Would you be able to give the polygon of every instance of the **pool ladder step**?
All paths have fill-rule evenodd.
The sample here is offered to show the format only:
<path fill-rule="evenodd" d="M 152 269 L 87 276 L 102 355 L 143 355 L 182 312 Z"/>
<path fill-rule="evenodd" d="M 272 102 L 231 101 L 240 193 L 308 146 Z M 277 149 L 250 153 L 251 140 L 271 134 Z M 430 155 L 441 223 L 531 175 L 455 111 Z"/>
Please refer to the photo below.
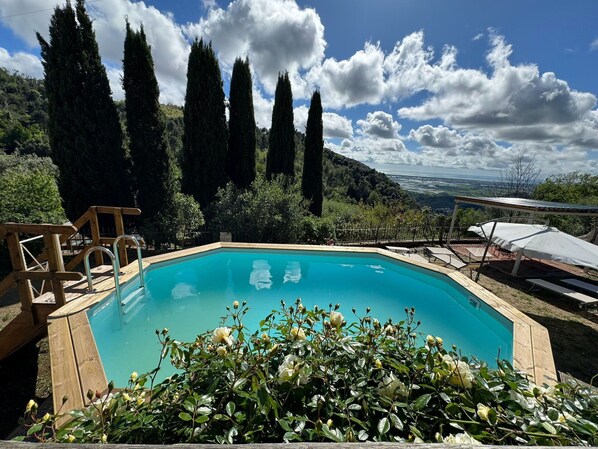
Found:
<path fill-rule="evenodd" d="M 145 299 L 144 288 L 141 287 L 134 290 L 121 301 L 122 309 L 123 314 L 128 314 L 132 312 L 136 307 L 138 305 Z"/>

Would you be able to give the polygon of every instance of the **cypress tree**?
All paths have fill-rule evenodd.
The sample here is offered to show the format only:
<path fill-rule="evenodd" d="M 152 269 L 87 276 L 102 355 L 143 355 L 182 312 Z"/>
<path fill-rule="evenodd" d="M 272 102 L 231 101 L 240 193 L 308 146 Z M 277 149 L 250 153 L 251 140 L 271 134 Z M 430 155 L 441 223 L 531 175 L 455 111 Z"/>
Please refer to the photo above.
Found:
<path fill-rule="evenodd" d="M 234 64 L 232 74 L 230 86 L 229 105 L 229 144 L 227 158 L 228 175 L 237 187 L 243 188 L 247 187 L 254 181 L 256 174 L 256 166 L 255 161 L 256 153 L 256 129 L 252 93 L 252 82 L 249 61 L 237 58 Z"/>
<path fill-rule="evenodd" d="M 53 159 L 61 172 L 59 185 L 67 216 L 75 220 L 91 205 L 131 206 L 132 196 L 128 183 L 127 164 L 123 147 L 122 132 L 117 111 L 113 101 L 105 68 L 102 64 L 91 21 L 85 9 L 83 0 L 77 0 L 74 12 L 69 1 L 63 8 L 57 7 L 51 19 L 49 44 L 38 34 L 45 71 L 45 85 L 48 96 L 50 145 Z"/>
<path fill-rule="evenodd" d="M 215 197 L 218 187 L 222 186 L 227 183 L 226 172 L 226 159 L 228 131 L 226 126 L 225 107 L 225 100 L 220 70 L 216 56 L 210 44 L 195 40 L 192 45 L 188 63 L 186 96 L 185 100 L 184 115 L 182 182 L 183 192 L 192 195 L 203 208 L 207 207 Z"/>
<path fill-rule="evenodd" d="M 143 211 L 143 223 L 162 232 L 166 232 L 164 218 L 172 217 L 176 183 L 165 134 L 165 126 L 159 101 L 159 86 L 155 76 L 153 58 L 142 26 L 139 31 L 133 31 L 127 20 L 123 65 L 123 86 L 125 93 L 125 102 L 127 129 L 130 141 L 130 150 L 136 182 L 137 204 Z"/>
<path fill-rule="evenodd" d="M 311 213 L 317 216 L 321 216 L 322 212 L 323 193 L 323 182 L 322 178 L 323 168 L 322 162 L 323 154 L 323 133 L 322 110 L 321 99 L 319 91 L 315 91 L 312 97 L 307 120 L 305 143 L 304 160 L 302 182 L 302 191 L 303 195 L 309 202 L 309 209 Z"/>
<path fill-rule="evenodd" d="M 287 72 L 284 75 L 280 74 L 278 78 L 275 94 L 275 100 L 272 115 L 272 122 L 269 140 L 269 147 L 267 156 L 266 171 L 266 175 L 267 179 L 271 179 L 275 174 L 282 174 L 294 177 L 295 142 L 294 137 L 295 131 L 294 127 L 293 108 L 293 102 L 291 85 Z"/>

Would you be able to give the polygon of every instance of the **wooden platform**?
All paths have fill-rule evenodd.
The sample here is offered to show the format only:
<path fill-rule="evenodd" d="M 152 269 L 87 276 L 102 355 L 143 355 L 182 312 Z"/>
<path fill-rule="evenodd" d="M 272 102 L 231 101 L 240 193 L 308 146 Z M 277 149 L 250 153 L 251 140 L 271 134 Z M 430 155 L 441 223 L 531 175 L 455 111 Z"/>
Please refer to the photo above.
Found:
<path fill-rule="evenodd" d="M 114 282 L 109 269 L 103 266 L 104 273 L 98 273 L 98 279 L 93 282 L 97 290 L 94 294 L 84 293 L 84 286 L 74 285 L 68 295 L 69 302 L 48 317 L 54 405 L 55 409 L 63 413 L 87 403 L 86 395 L 88 390 L 104 392 L 107 386 L 107 379 L 102 367 L 87 316 L 86 310 L 103 299 L 114 290 Z M 512 306 L 478 285 L 461 273 L 426 262 L 420 262 L 390 251 L 374 248 L 337 247 L 305 245 L 276 245 L 229 243 L 216 243 L 152 257 L 144 259 L 144 267 L 159 263 L 225 248 L 235 248 L 281 250 L 302 250 L 362 253 L 380 255 L 449 277 L 469 291 L 482 301 L 512 322 L 514 335 L 513 348 L 513 363 L 515 367 L 528 373 L 536 383 L 552 385 L 557 382 L 556 371 L 552 354 L 548 331 L 543 327 Z M 135 261 L 122 269 L 121 283 L 128 282 L 138 275 L 138 265 Z M 67 394 L 69 399 L 66 404 L 62 406 L 62 399 Z"/>

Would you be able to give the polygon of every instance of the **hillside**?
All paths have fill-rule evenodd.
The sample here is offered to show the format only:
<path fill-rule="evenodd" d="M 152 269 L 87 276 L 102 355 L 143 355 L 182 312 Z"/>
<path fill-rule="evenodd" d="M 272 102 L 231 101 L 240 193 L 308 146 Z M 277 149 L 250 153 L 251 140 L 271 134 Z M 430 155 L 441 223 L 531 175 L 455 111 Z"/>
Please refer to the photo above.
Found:
<path fill-rule="evenodd" d="M 0 107 L 0 154 L 34 154 L 40 156 L 49 155 L 50 151 L 46 129 L 47 117 L 45 92 L 42 81 L 29 78 L 0 69 L 0 93 L 2 100 Z M 348 203 L 385 204 L 399 202 L 409 208 L 415 204 L 411 196 L 396 183 L 383 174 L 376 171 L 359 162 L 325 149 L 324 156 L 324 193 L 326 198 Z M 183 123 L 181 106 L 163 105 L 162 109 L 165 117 L 168 143 L 173 155 L 178 161 L 182 144 Z M 264 172 L 268 140 L 268 129 L 257 129 L 257 172 Z M 296 173 L 300 174 L 302 170 L 304 134 L 296 132 Z M 124 121 L 124 102 L 120 101 L 116 104 Z"/>

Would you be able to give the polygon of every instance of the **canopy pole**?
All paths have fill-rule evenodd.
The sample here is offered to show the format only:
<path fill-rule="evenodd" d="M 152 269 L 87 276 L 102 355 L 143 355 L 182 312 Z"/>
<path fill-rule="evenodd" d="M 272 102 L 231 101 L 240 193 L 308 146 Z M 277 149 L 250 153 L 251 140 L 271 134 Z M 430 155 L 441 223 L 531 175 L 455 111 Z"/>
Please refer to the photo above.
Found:
<path fill-rule="evenodd" d="M 452 217 L 447 237 L 446 246 L 450 247 L 451 240 L 455 222 L 456 222 L 457 213 L 459 206 L 459 202 L 456 201 L 455 204 Z"/>
<path fill-rule="evenodd" d="M 523 254 L 523 249 L 517 253 L 517 257 L 511 274 L 514 276 L 516 276 L 520 265 Z"/>

